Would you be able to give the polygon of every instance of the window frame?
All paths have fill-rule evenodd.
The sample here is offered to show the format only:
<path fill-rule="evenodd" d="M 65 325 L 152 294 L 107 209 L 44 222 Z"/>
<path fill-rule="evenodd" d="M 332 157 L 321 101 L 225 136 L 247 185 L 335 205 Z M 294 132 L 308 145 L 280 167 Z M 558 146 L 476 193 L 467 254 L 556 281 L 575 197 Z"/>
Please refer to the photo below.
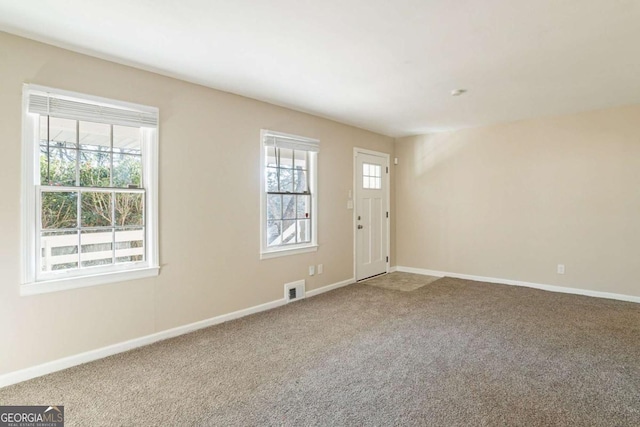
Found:
<path fill-rule="evenodd" d="M 152 114 L 159 119 L 159 112 L 157 108 L 32 84 L 24 84 L 22 103 L 22 194 L 21 202 L 22 220 L 21 234 L 22 245 L 22 267 L 20 295 L 30 295 L 124 281 L 147 277 L 157 276 L 159 271 L 158 219 L 158 126 L 141 125 L 142 188 L 138 190 L 144 194 L 144 239 L 145 254 L 144 261 L 140 261 L 74 270 L 62 270 L 53 274 L 49 273 L 43 275 L 38 269 L 40 264 L 39 258 L 40 226 L 41 217 L 40 206 L 40 194 L 44 186 L 40 185 L 40 161 L 39 120 L 41 114 L 29 113 L 29 95 L 35 93 L 45 93 L 55 97 L 68 98 L 90 104 Z M 93 187 L 76 187 L 77 191 Z M 85 118 L 79 117 L 73 120 L 85 121 Z M 115 191 L 110 186 L 103 191 Z"/>
<path fill-rule="evenodd" d="M 260 259 L 265 259 L 311 252 L 317 251 L 318 245 L 318 205 L 317 184 L 318 168 L 317 164 L 318 152 L 306 150 L 296 149 L 298 151 L 307 151 L 308 158 L 307 173 L 307 179 L 310 196 L 311 209 L 310 216 L 311 241 L 303 243 L 282 245 L 274 246 L 267 246 L 267 201 L 266 174 L 267 170 L 266 161 L 266 148 L 265 141 L 267 137 L 283 138 L 291 140 L 314 145 L 319 147 L 319 140 L 265 129 L 261 129 L 260 138 L 260 255 Z"/>

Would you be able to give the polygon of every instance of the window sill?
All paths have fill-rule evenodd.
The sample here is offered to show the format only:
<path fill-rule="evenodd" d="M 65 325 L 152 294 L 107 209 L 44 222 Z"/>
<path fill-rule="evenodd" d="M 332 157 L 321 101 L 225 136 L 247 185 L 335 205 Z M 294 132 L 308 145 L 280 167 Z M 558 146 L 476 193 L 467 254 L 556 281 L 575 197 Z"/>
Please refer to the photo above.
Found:
<path fill-rule="evenodd" d="M 47 293 L 105 284 L 158 276 L 160 267 L 146 267 L 138 269 L 106 273 L 78 277 L 58 279 L 29 283 L 20 286 L 20 296 L 26 296 Z"/>
<path fill-rule="evenodd" d="M 299 247 L 280 249 L 263 252 L 259 255 L 261 260 L 279 257 L 299 254 L 312 252 L 316 252 L 318 248 L 318 245 L 311 245 L 309 246 Z"/>

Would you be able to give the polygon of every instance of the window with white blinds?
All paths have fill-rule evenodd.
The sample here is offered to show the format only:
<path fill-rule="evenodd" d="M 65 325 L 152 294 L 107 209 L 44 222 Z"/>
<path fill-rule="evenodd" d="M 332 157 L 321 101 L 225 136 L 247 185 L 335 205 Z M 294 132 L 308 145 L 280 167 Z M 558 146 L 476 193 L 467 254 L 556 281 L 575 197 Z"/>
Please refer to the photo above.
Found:
<path fill-rule="evenodd" d="M 319 151 L 319 140 L 271 131 L 262 130 L 262 180 L 261 203 L 261 254 L 262 258 L 309 251 L 317 249 L 317 199 L 316 195 L 317 171 L 317 155 Z"/>
<path fill-rule="evenodd" d="M 23 192 L 26 199 L 23 231 L 25 251 L 23 293 L 41 292 L 156 275 L 158 268 L 157 225 L 157 142 L 158 110 L 154 108 L 33 85 L 25 85 L 23 92 L 24 104 L 23 154 L 25 161 Z"/>

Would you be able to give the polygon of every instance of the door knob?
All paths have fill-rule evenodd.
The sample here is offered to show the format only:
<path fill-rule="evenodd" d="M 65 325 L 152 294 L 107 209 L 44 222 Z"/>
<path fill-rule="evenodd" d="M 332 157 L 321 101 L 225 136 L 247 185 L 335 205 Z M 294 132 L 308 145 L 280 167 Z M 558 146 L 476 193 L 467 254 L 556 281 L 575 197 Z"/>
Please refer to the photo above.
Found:
<path fill-rule="evenodd" d="M 363 229 L 363 225 L 358 225 L 357 228 L 359 229 Z"/>

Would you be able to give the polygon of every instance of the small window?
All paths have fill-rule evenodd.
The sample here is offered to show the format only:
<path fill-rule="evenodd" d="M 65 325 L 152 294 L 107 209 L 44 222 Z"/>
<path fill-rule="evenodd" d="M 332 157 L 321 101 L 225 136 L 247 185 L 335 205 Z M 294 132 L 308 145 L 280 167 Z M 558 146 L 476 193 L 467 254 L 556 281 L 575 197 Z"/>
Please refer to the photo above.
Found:
<path fill-rule="evenodd" d="M 263 258 L 312 250 L 317 247 L 316 162 L 319 142 L 312 139 L 268 131 L 262 131 L 262 151 L 263 185 L 261 200 L 261 253 Z"/>
<path fill-rule="evenodd" d="M 382 169 L 381 165 L 365 163 L 363 163 L 363 172 L 362 170 L 363 178 L 363 189 L 382 189 Z"/>
<path fill-rule="evenodd" d="M 129 273 L 135 271 L 136 278 L 157 273 L 157 115 L 157 109 L 34 86 L 26 85 L 24 92 L 26 109 L 24 113 L 24 154 L 33 170 L 25 170 L 24 187 L 25 199 L 34 201 L 25 205 L 25 277 L 23 290 L 39 292 L 86 285 L 88 277 L 92 284 L 135 278 Z"/>

